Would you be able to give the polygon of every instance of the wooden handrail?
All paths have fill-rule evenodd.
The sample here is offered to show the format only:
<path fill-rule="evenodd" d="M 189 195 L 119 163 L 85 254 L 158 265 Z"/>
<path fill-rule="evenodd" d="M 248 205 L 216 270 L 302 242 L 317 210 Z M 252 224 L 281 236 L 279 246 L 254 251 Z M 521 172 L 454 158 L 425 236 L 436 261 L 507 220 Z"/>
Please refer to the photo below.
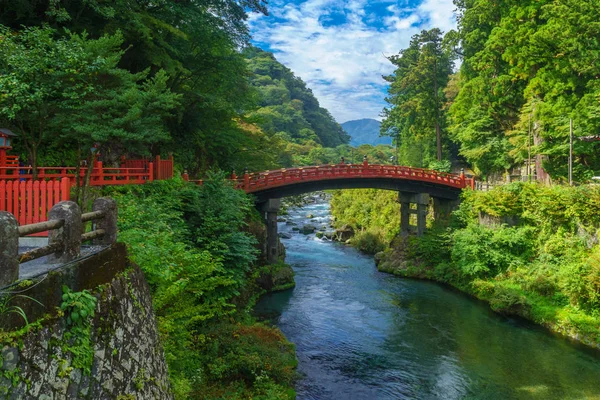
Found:
<path fill-rule="evenodd" d="M 298 181 L 313 181 L 333 179 L 358 178 L 375 178 L 380 177 L 415 180 L 434 183 L 461 189 L 467 187 L 468 182 L 463 175 L 454 174 L 425 169 L 400 166 L 369 164 L 365 162 L 359 164 L 333 164 L 274 170 L 247 174 L 234 180 L 237 188 L 242 189 L 249 193 L 269 188 L 292 184 Z"/>

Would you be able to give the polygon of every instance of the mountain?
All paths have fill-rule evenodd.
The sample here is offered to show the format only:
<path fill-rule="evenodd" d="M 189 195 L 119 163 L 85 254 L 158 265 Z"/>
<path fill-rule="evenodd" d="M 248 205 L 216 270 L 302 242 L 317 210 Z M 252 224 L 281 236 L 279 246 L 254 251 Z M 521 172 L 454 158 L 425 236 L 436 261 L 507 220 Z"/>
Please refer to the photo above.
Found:
<path fill-rule="evenodd" d="M 379 137 L 380 127 L 380 122 L 373 119 L 361 119 L 359 120 L 348 121 L 340 125 L 351 137 L 350 145 L 357 146 L 364 144 L 376 145 L 381 144 L 392 145 L 392 137 Z"/>

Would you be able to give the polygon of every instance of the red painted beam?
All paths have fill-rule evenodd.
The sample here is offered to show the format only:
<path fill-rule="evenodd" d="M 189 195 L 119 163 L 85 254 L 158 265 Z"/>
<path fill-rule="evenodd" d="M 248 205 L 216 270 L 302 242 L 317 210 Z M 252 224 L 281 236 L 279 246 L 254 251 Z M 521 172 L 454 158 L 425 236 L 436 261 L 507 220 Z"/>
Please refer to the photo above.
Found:
<path fill-rule="evenodd" d="M 345 164 L 301 167 L 297 168 L 274 170 L 250 174 L 245 174 L 242 178 L 236 179 L 238 188 L 250 193 L 287 185 L 298 182 L 335 180 L 349 178 L 353 179 L 360 178 L 370 179 L 377 178 L 388 178 L 433 183 L 454 188 L 464 189 L 469 185 L 464 175 L 453 174 L 430 170 L 400 166 L 364 164 Z"/>

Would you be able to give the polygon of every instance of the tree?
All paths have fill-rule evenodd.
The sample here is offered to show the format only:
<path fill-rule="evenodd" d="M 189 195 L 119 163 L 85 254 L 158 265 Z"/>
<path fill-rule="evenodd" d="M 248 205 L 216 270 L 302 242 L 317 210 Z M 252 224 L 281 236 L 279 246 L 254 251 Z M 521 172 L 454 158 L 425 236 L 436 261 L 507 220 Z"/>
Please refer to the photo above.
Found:
<path fill-rule="evenodd" d="M 390 84 L 386 101 L 390 104 L 390 108 L 385 108 L 382 114 L 384 118 L 381 128 L 382 134 L 395 136 L 399 147 L 410 148 L 412 155 L 401 151 L 402 162 L 422 166 L 435 159 L 439 161 L 443 158 L 443 140 L 442 133 L 445 123 L 445 94 L 443 90 L 447 85 L 453 67 L 452 54 L 443 44 L 442 32 L 436 28 L 413 36 L 408 48 L 401 51 L 399 55 L 388 57 L 397 68 L 392 75 L 384 77 Z M 414 144 L 421 150 L 418 159 L 414 158 Z"/>
<path fill-rule="evenodd" d="M 18 128 L 30 156 L 35 178 L 37 174 L 39 148 L 51 137 L 69 142 L 76 149 L 80 159 L 87 159 L 90 166 L 92 156 L 90 149 L 95 143 L 103 144 L 106 151 L 117 148 L 137 149 L 139 153 L 148 153 L 147 145 L 168 140 L 169 136 L 164 121 L 177 104 L 178 96 L 168 91 L 166 74 L 160 71 L 150 79 L 147 72 L 133 74 L 117 67 L 123 53 L 120 49 L 122 38 L 119 34 L 104 36 L 96 40 L 90 40 L 84 35 L 71 34 L 66 38 L 55 39 L 56 32 L 49 28 L 28 28 L 19 33 L 14 34 L 2 27 L 0 78 L 0 114 Z"/>

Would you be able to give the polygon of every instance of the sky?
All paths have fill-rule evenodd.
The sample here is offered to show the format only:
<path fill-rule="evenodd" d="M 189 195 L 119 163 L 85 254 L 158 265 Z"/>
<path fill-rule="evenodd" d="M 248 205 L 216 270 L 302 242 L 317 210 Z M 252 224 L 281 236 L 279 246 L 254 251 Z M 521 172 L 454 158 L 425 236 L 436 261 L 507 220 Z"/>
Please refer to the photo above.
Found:
<path fill-rule="evenodd" d="M 396 54 L 408 46 L 411 36 L 423 30 L 438 27 L 444 32 L 456 28 L 455 7 L 451 0 L 382 0 L 374 1 L 352 0 L 296 0 L 289 2 L 278 0 L 269 0 L 269 16 L 251 14 L 248 22 L 253 38 L 253 44 L 275 54 L 276 58 L 307 83 L 323 107 L 329 110 L 339 123 L 357 119 L 367 118 L 382 119 L 378 116 L 386 105 L 385 100 L 387 85 L 381 76 L 390 74 L 395 70 L 386 57 Z"/>

